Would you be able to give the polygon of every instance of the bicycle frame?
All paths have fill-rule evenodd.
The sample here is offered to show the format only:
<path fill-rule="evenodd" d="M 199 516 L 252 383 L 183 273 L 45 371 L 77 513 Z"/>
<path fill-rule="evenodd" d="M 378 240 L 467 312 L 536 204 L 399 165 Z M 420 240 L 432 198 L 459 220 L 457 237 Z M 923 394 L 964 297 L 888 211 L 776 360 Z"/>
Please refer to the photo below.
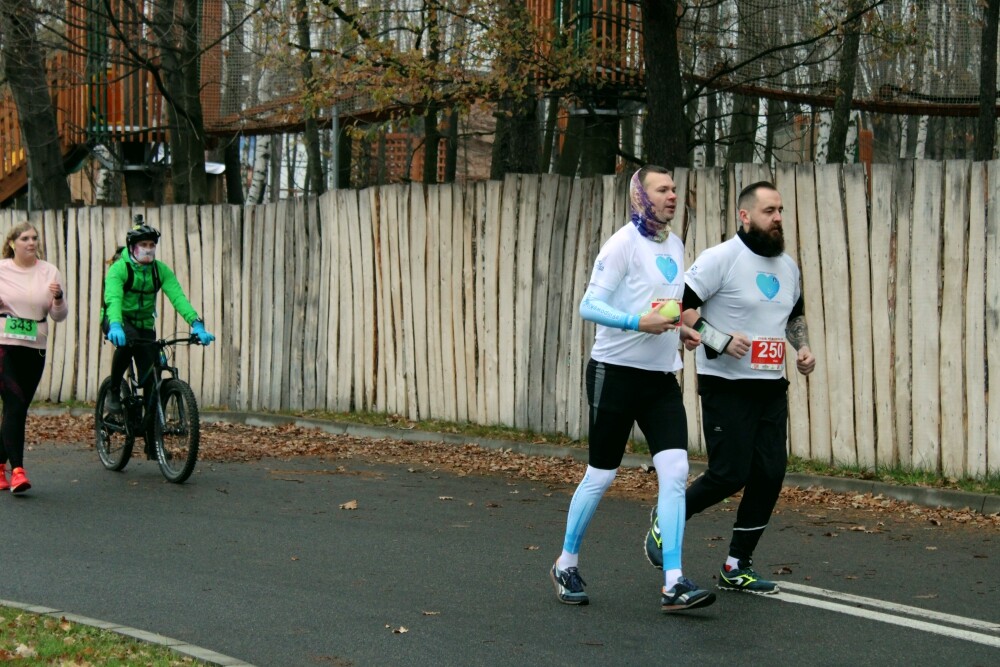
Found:
<path fill-rule="evenodd" d="M 156 359 L 150 370 L 154 375 L 151 395 L 143 400 L 140 394 L 141 383 L 138 379 L 138 371 L 134 353 L 124 378 L 129 388 L 129 395 L 122 398 L 126 417 L 124 426 L 127 435 L 134 437 L 141 436 L 150 426 L 154 411 L 149 409 L 153 405 L 160 411 L 160 390 L 165 380 L 164 373 L 169 374 L 169 378 L 179 378 L 179 368 L 168 364 L 165 352 L 166 348 L 179 343 L 190 344 L 198 344 L 195 335 L 150 341 L 133 341 L 130 346 L 148 345 L 157 347 L 158 353 Z"/>

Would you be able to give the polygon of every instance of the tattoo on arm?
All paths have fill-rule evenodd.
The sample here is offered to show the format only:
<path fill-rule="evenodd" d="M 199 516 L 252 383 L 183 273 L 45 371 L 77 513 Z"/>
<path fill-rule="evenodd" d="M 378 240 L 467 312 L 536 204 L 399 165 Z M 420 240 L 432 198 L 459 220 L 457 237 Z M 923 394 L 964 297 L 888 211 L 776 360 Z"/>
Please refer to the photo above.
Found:
<path fill-rule="evenodd" d="M 809 346 L 808 328 L 804 315 L 800 315 L 789 320 L 786 326 L 786 336 L 790 344 L 797 350 L 803 346 Z"/>

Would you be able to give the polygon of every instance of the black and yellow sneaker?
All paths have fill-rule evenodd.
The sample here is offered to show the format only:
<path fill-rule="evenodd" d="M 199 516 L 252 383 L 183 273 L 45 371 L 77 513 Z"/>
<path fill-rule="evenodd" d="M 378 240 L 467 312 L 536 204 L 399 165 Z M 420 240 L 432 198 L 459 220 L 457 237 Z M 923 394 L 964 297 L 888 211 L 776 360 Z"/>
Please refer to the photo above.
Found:
<path fill-rule="evenodd" d="M 727 570 L 724 565 L 720 573 L 717 587 L 722 590 L 729 590 L 764 595 L 776 594 L 780 591 L 776 583 L 759 577 L 752 567 L 752 560 L 739 560 L 739 567 Z"/>
<path fill-rule="evenodd" d="M 645 554 L 648 561 L 657 569 L 662 569 L 663 564 L 662 547 L 662 538 L 658 524 L 657 506 L 653 506 L 650 515 L 650 527 L 645 538 L 644 545 Z"/>

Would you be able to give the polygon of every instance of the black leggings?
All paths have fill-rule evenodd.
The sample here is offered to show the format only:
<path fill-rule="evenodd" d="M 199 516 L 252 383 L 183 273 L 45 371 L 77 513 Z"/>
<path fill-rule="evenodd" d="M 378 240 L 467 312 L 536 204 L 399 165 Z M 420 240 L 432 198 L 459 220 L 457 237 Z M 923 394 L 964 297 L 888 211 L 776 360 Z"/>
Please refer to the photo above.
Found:
<path fill-rule="evenodd" d="M 2 420 L 0 427 L 0 464 L 10 462 L 12 468 L 23 467 L 23 458 L 25 438 L 25 426 L 28 409 L 36 391 L 44 368 L 45 350 L 13 345 L 0 345 L 0 397 L 3 403 Z"/>
<path fill-rule="evenodd" d="M 668 449 L 687 449 L 687 421 L 680 388 L 674 373 L 647 370 L 598 362 L 590 359 L 586 371 L 586 386 L 590 409 L 589 432 L 589 463 L 592 467 L 607 470 L 617 469 L 621 464 L 634 423 L 638 425 L 646 439 L 651 456 Z"/>
<path fill-rule="evenodd" d="M 158 352 L 156 346 L 143 344 L 133 346 L 128 344 L 122 347 L 116 348 L 113 355 L 110 376 L 113 380 L 112 386 L 120 386 L 123 377 L 133 357 L 135 358 L 139 381 L 146 397 L 151 396 L 154 382 L 154 375 L 151 371 L 156 361 Z M 124 323 L 123 328 L 125 332 L 127 341 L 156 341 L 155 329 L 139 329 L 128 323 Z M 108 324 L 106 320 L 102 324 L 102 329 L 106 335 L 108 331 Z"/>

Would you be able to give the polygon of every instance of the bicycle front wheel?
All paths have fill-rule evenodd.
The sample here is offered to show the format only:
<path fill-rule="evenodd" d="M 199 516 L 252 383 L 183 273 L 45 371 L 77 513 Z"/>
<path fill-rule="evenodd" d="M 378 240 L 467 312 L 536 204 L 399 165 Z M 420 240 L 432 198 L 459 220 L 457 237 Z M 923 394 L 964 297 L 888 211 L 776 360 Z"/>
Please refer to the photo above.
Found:
<path fill-rule="evenodd" d="M 181 380 L 173 378 L 163 382 L 160 389 L 160 413 L 153 428 L 159 466 L 164 477 L 170 482 L 181 483 L 187 480 L 192 473 L 196 462 L 200 439 L 200 423 L 197 403 L 193 392 L 189 385 Z"/>
<path fill-rule="evenodd" d="M 113 414 L 109 414 L 106 407 L 106 403 L 113 389 L 111 378 L 105 378 L 99 389 L 95 411 L 95 440 L 96 448 L 102 463 L 106 469 L 114 471 L 122 471 L 130 460 L 134 443 L 134 437 L 127 432 L 123 411 Z"/>

